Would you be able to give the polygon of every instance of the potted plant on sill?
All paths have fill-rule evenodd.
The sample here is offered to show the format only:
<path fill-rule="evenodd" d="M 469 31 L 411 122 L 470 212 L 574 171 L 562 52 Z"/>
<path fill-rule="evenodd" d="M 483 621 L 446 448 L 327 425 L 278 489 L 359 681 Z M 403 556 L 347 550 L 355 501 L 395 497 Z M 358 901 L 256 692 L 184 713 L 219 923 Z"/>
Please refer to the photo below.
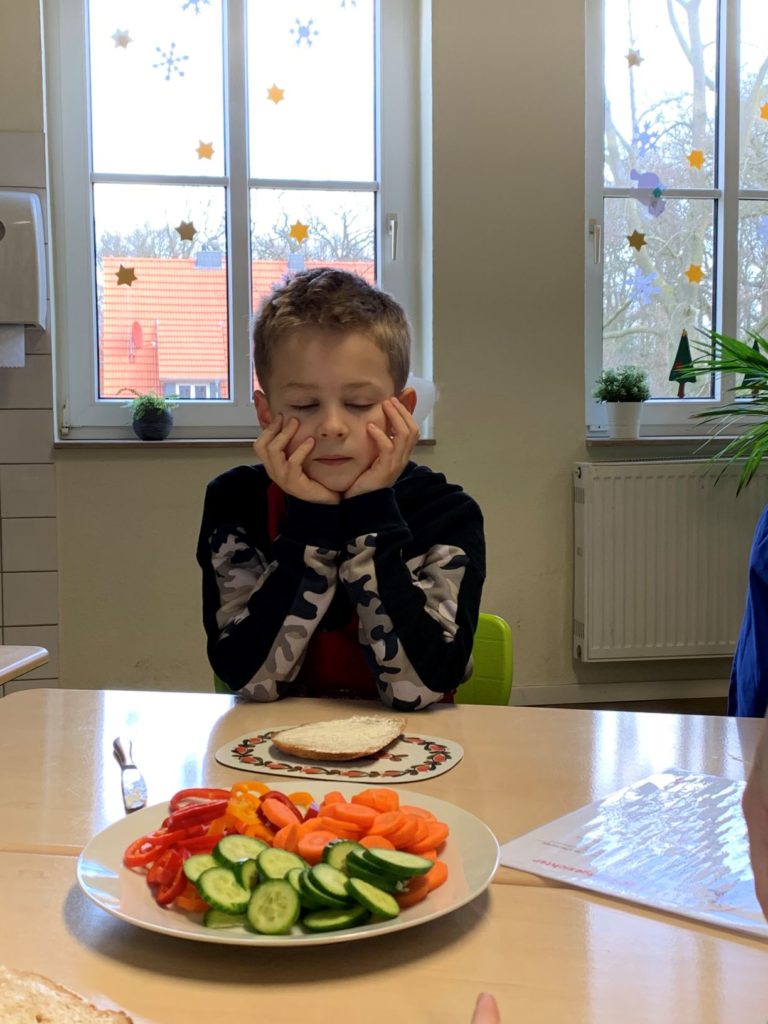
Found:
<path fill-rule="evenodd" d="M 612 438 L 621 439 L 637 438 L 639 434 L 639 425 L 642 403 L 650 397 L 647 372 L 641 367 L 630 365 L 611 369 L 604 369 L 595 382 L 594 397 L 606 406 L 609 433 Z"/>
<path fill-rule="evenodd" d="M 768 450 L 768 340 L 753 332 L 748 332 L 752 340 L 751 344 L 712 331 L 710 344 L 696 343 L 694 347 L 705 354 L 693 360 L 692 366 L 697 373 L 709 374 L 717 372 L 736 376 L 738 380 L 729 390 L 734 396 L 729 404 L 695 414 L 698 418 L 720 424 L 715 437 L 724 432 L 729 435 L 739 429 L 738 436 L 731 438 L 725 446 L 713 456 L 713 460 L 725 462 L 718 478 L 735 460 L 744 460 L 737 486 L 737 494 L 749 484 Z"/>
<path fill-rule="evenodd" d="M 171 410 L 179 403 L 171 400 L 176 396 L 163 397 L 158 395 L 153 391 L 142 393 L 130 388 L 122 388 L 119 393 L 126 392 L 132 393 L 135 397 L 126 403 L 126 407 L 132 409 L 132 425 L 134 432 L 139 439 L 147 441 L 163 440 L 169 435 L 173 425 L 173 418 Z"/>

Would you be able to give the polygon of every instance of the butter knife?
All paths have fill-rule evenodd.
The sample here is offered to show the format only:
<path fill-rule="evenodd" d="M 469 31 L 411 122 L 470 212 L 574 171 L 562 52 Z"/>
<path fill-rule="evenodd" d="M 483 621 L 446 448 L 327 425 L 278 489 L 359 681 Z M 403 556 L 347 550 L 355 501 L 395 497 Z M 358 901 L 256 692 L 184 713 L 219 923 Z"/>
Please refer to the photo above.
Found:
<path fill-rule="evenodd" d="M 127 814 L 145 807 L 147 799 L 147 790 L 145 781 L 141 773 L 132 760 L 132 746 L 130 740 L 118 736 L 113 743 L 113 752 L 121 768 L 121 781 L 124 806 Z"/>

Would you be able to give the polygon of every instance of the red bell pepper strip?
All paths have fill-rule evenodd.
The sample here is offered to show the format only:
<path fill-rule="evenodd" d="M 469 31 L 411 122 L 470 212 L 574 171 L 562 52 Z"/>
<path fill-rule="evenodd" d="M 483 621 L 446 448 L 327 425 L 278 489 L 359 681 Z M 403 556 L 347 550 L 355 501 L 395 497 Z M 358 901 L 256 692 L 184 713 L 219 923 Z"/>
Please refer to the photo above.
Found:
<path fill-rule="evenodd" d="M 228 799 L 230 795 L 230 791 L 226 789 L 206 787 L 199 788 L 189 788 L 178 791 L 171 799 L 169 805 L 169 811 L 174 812 L 187 803 L 191 801 L 203 801 Z"/>
<path fill-rule="evenodd" d="M 150 868 L 147 875 L 147 880 L 148 884 L 161 886 L 166 885 L 175 879 L 179 867 L 183 865 L 183 860 L 180 853 L 174 849 L 164 850 Z"/>
<path fill-rule="evenodd" d="M 148 838 L 148 836 L 142 836 L 131 843 L 124 853 L 123 860 L 124 865 L 129 868 L 143 867 L 152 863 L 158 856 L 162 848 Z"/>
<path fill-rule="evenodd" d="M 209 822 L 225 813 L 228 803 L 228 799 L 224 799 L 207 801 L 203 803 L 194 803 L 172 812 L 166 820 L 166 827 L 170 830 L 187 828 L 191 826 L 202 825 Z"/>
<path fill-rule="evenodd" d="M 215 835 L 203 835 L 182 841 L 179 848 L 183 854 L 211 853 L 218 843 L 224 833 L 220 833 Z"/>

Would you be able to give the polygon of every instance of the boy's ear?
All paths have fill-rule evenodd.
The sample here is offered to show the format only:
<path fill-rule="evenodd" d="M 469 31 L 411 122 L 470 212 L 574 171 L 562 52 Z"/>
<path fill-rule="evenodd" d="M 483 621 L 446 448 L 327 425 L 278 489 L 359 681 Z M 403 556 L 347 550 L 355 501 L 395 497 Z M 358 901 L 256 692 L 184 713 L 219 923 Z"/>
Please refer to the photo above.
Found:
<path fill-rule="evenodd" d="M 417 394 L 414 388 L 410 387 L 406 387 L 397 397 L 400 402 L 405 406 L 409 413 L 413 414 L 417 401 Z"/>
<path fill-rule="evenodd" d="M 253 397 L 259 423 L 262 428 L 267 427 L 272 420 L 272 416 L 267 397 L 262 390 L 255 390 Z"/>

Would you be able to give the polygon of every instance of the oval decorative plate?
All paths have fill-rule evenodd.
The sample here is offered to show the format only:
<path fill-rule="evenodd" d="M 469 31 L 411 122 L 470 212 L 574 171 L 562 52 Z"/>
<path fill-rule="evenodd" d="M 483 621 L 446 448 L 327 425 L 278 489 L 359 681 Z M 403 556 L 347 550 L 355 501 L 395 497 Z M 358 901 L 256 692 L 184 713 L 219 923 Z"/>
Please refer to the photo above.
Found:
<path fill-rule="evenodd" d="M 285 754 L 272 744 L 271 736 L 291 726 L 280 726 L 249 733 L 222 746 L 216 753 L 216 760 L 223 765 L 242 770 L 271 775 L 301 777 L 391 785 L 400 783 L 420 781 L 446 772 L 461 761 L 464 751 L 458 743 L 441 737 L 407 733 L 383 750 L 373 755 L 350 761 L 315 761 Z"/>

